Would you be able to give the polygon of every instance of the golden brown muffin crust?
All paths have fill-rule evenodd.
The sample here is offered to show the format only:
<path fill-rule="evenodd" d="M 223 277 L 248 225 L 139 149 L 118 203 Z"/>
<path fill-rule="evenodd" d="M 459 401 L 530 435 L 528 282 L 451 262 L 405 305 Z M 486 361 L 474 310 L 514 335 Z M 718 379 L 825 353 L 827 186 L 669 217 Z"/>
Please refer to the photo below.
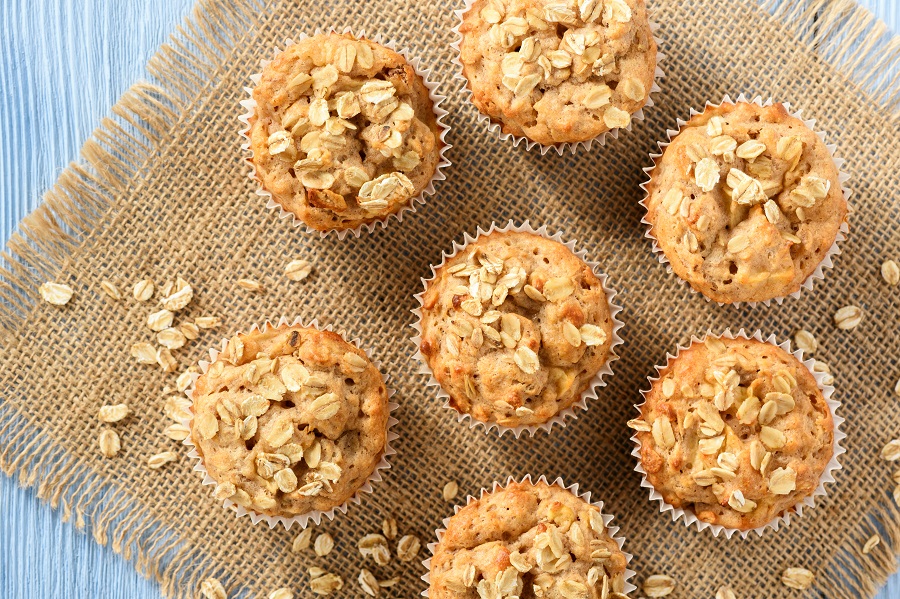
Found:
<path fill-rule="evenodd" d="M 676 274 L 709 298 L 722 303 L 762 301 L 795 293 L 820 264 L 847 218 L 847 205 L 841 189 L 837 168 L 823 141 L 800 120 L 788 114 L 782 103 L 764 107 L 749 102 L 710 107 L 688 121 L 659 158 L 648 183 L 647 217 L 652 233 Z"/>
<path fill-rule="evenodd" d="M 403 208 L 427 187 L 437 168 L 441 143 L 434 107 L 424 82 L 400 54 L 366 39 L 358 39 L 348 34 L 327 33 L 308 38 L 285 49 L 267 66 L 253 92 L 256 107 L 249 135 L 257 177 L 278 204 L 313 228 L 320 230 L 342 230 L 384 219 Z"/>
<path fill-rule="evenodd" d="M 693 512 L 701 521 L 741 530 L 757 528 L 792 510 L 818 487 L 820 477 L 833 454 L 834 428 L 831 412 L 810 371 L 793 356 L 777 346 L 756 340 L 708 338 L 704 343 L 695 342 L 662 370 L 648 393 L 639 418 L 629 424 L 638 430 L 637 436 L 641 444 L 640 459 L 648 480 L 670 505 Z"/>
<path fill-rule="evenodd" d="M 388 395 L 381 374 L 364 353 L 334 333 L 295 325 L 236 335 L 204 374 L 196 382 L 193 398 L 191 436 L 210 476 L 217 481 L 216 497 L 233 501 L 261 514 L 290 517 L 315 510 L 326 511 L 344 503 L 364 484 L 382 458 L 387 441 Z"/>
<path fill-rule="evenodd" d="M 423 295 L 421 352 L 455 409 L 483 422 L 495 422 L 509 427 L 542 424 L 577 401 L 589 383 L 611 355 L 613 321 L 604 288 L 592 269 L 562 244 L 531 233 L 509 231 L 482 236 L 439 268 Z"/>
<path fill-rule="evenodd" d="M 524 137 L 545 145 L 589 140 L 611 129 L 628 126 L 634 113 L 646 104 L 653 84 L 656 65 L 656 49 L 643 0 L 589 0 L 575 4 L 558 0 L 476 0 L 464 15 L 461 27 L 460 59 L 475 106 L 510 134 Z"/>
<path fill-rule="evenodd" d="M 524 481 L 487 493 L 452 516 L 431 560 L 429 598 L 434 599 L 476 599 L 480 597 L 541 597 L 545 599 L 563 599 L 567 597 L 599 598 L 604 584 L 612 593 L 622 593 L 627 559 L 604 525 L 599 509 L 559 486 Z"/>

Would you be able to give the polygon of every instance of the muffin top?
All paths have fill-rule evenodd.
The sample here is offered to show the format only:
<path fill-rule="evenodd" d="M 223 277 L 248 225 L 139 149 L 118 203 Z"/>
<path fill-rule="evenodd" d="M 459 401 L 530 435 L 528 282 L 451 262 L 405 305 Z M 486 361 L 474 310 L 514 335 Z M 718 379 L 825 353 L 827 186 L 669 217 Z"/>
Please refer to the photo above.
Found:
<path fill-rule="evenodd" d="M 509 134 L 525 137 L 545 145 L 589 140 L 611 129 L 627 127 L 633 114 L 646 104 L 652 87 L 656 65 L 656 49 L 643 0 L 476 0 L 463 16 L 461 27 L 460 60 L 476 107 Z"/>
<path fill-rule="evenodd" d="M 249 135 L 257 177 L 276 202 L 315 230 L 342 230 L 384 219 L 403 208 L 428 185 L 437 168 L 441 143 L 434 107 L 424 82 L 400 54 L 376 43 L 346 34 L 328 33 L 308 38 L 288 47 L 264 68 L 252 95 L 256 105 Z"/>
<path fill-rule="evenodd" d="M 602 597 L 602 589 L 607 588 L 609 598 L 623 597 L 627 559 L 616 542 L 609 535 L 599 509 L 557 485 L 524 481 L 488 493 L 464 507 L 450 519 L 431 560 L 429 598 L 436 599 L 483 597 L 543 597 L 549 599 L 572 597 Z"/>
<path fill-rule="evenodd" d="M 427 284 L 423 297 L 420 351 L 455 409 L 480 421 L 511 427 L 544 423 L 576 401 L 611 355 L 613 321 L 605 290 L 591 268 L 561 243 L 527 232 L 496 232 L 482 236 L 444 263 Z"/>
<path fill-rule="evenodd" d="M 696 342 L 670 362 L 653 384 L 641 409 L 641 417 L 628 423 L 636 430 L 641 445 L 640 460 L 648 480 L 668 504 L 694 512 L 701 521 L 744 531 L 761 526 L 792 509 L 818 487 L 819 479 L 833 454 L 833 416 L 810 371 L 794 357 L 779 347 L 758 340 L 708 338 L 704 343 Z"/>
<path fill-rule="evenodd" d="M 344 503 L 364 484 L 382 458 L 387 440 L 388 396 L 381 374 L 363 352 L 333 333 L 299 326 L 284 326 L 231 337 L 226 348 L 196 382 L 193 394 L 191 436 L 210 476 L 218 483 L 215 494 L 218 499 L 229 499 L 257 513 L 289 517 L 315 511 L 326 511 Z"/>
<path fill-rule="evenodd" d="M 651 231 L 676 274 L 712 300 L 723 303 L 762 301 L 795 293 L 825 257 L 847 216 L 847 205 L 840 186 L 837 167 L 823 141 L 800 120 L 788 114 L 782 103 L 764 107 L 751 103 L 742 102 L 711 107 L 690 119 L 666 148 L 651 173 L 646 204 Z"/>

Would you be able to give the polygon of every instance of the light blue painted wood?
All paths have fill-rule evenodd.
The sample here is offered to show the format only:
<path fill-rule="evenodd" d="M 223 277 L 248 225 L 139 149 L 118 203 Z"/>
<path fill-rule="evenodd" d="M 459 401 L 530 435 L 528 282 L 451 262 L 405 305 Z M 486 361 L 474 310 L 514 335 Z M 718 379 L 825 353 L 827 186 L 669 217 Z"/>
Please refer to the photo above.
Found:
<path fill-rule="evenodd" d="M 143 66 L 171 30 L 189 13 L 193 0 L 0 0 L 0 105 L 6 108 L 4 119 L 0 119 L 0 243 L 4 243 L 19 220 L 36 206 L 43 191 L 52 185 L 63 168 L 77 157 L 80 146 L 122 92 L 143 75 Z M 90 536 L 79 533 L 35 497 L 34 491 L 20 489 L 13 480 L 0 476 L 0 596 L 11 599 L 59 598 L 64 599 L 147 599 L 160 597 L 158 586 L 141 578 L 130 565 L 106 547 L 98 546 Z M 896 0 L 861 0 L 863 4 L 887 23 L 894 32 L 900 32 L 900 2 Z M 878 599 L 900 599 L 900 576 L 892 577 Z"/>

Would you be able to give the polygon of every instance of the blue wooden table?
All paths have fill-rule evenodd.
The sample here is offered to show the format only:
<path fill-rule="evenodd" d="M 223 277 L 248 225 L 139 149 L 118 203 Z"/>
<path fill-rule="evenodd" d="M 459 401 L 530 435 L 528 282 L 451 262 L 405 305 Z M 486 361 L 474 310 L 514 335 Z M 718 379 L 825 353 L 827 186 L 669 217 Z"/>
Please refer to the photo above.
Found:
<path fill-rule="evenodd" d="M 3 245 L 19 220 L 38 205 L 41 194 L 53 184 L 62 168 L 77 158 L 79 147 L 121 94 L 144 74 L 143 66 L 166 37 L 189 13 L 195 0 L 0 0 L 0 104 L 6 111 L 0 122 L 0 241 Z M 34 490 L 23 490 L 12 480 L 0 475 L 0 597 L 12 599 L 52 598 L 67 599 L 140 599 L 160 597 L 158 586 L 140 577 L 133 568 L 109 548 L 97 545 L 90 536 L 78 532 L 37 499 Z M 900 0 L 861 0 L 895 32 L 900 32 Z M 900 599 L 900 574 L 890 580 L 878 599 Z"/>

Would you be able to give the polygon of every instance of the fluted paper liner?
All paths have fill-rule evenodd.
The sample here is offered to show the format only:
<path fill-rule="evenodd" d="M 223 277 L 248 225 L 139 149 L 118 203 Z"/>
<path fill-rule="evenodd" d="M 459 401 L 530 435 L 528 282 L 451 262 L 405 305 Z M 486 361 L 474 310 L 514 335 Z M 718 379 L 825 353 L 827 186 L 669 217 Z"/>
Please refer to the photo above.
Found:
<path fill-rule="evenodd" d="M 422 68 L 420 59 L 416 57 L 411 58 L 408 48 L 398 49 L 392 41 L 384 40 L 380 34 L 368 37 L 363 29 L 357 34 L 349 26 L 340 31 L 336 28 L 316 29 L 314 35 L 330 32 L 345 34 L 349 34 L 358 39 L 367 39 L 397 52 L 403 56 L 421 78 L 429 93 L 439 130 L 439 158 L 434 174 L 426 187 L 417 195 L 409 199 L 401 209 L 372 222 L 364 223 L 351 229 L 320 231 L 309 226 L 291 212 L 284 209 L 264 187 L 262 181 L 257 177 L 249 138 L 250 120 L 255 114 L 256 102 L 252 97 L 253 87 L 244 87 L 249 97 L 239 103 L 246 111 L 238 117 L 243 126 L 240 130 L 240 134 L 243 139 L 241 146 L 245 159 L 250 168 L 248 175 L 257 186 L 255 194 L 266 199 L 266 208 L 277 212 L 280 220 L 290 219 L 294 227 L 305 226 L 307 232 L 324 237 L 334 232 L 341 241 L 349 232 L 358 238 L 364 229 L 370 234 L 379 223 L 383 230 L 392 218 L 401 223 L 405 212 L 417 212 L 417 204 L 425 204 L 427 196 L 435 195 L 435 182 L 447 179 L 443 169 L 451 164 L 445 156 L 446 151 L 451 147 L 446 141 L 446 136 L 450 128 L 444 121 L 447 111 L 440 107 L 447 97 L 438 93 L 439 83 L 429 80 L 432 70 Z M 250 76 L 251 81 L 255 86 L 260 82 L 261 73 L 256 73 Z M 287 48 L 297 42 L 287 37 L 283 42 Z M 301 32 L 298 36 L 298 41 L 309 38 L 307 34 Z M 260 65 L 263 69 L 272 61 L 260 60 Z M 275 56 L 283 50 L 276 47 Z"/>
<path fill-rule="evenodd" d="M 607 136 L 618 139 L 620 128 L 610 129 L 590 139 L 576 142 L 566 142 L 549 145 L 544 145 L 525 136 L 519 136 L 503 132 L 501 124 L 492 120 L 491 117 L 481 112 L 472 101 L 472 94 L 460 57 L 460 46 L 462 39 L 460 28 L 463 23 L 463 15 L 471 9 L 476 0 L 466 0 L 464 8 L 453 11 L 458 21 L 453 30 L 457 39 L 450 45 L 454 52 L 452 62 L 457 68 L 454 78 L 462 82 L 462 90 L 465 95 L 469 105 L 475 108 L 478 121 L 501 140 L 510 141 L 515 148 L 524 142 L 526 149 L 530 151 L 537 146 L 542 156 L 552 149 L 561 155 L 567 150 L 573 154 L 581 148 L 589 152 L 595 142 L 605 147 Z M 631 131 L 633 120 L 644 120 L 644 109 L 653 107 L 652 94 L 660 92 L 659 81 L 666 76 L 659 65 L 666 57 L 659 51 L 660 41 L 656 34 L 659 26 L 650 19 L 649 24 L 657 50 L 653 81 L 644 106 L 631 114 L 632 120 L 624 130 Z"/>
<path fill-rule="evenodd" d="M 839 243 L 844 241 L 849 230 L 849 224 L 845 221 L 840 226 L 834 242 L 824 256 L 815 270 L 802 283 L 800 289 L 786 296 L 781 296 L 758 302 L 733 302 L 729 304 L 734 306 L 763 304 L 768 307 L 773 300 L 780 306 L 787 297 L 798 298 L 804 289 L 811 291 L 815 280 L 824 278 L 824 268 L 834 268 L 833 259 L 841 253 Z M 848 203 L 848 213 L 852 213 L 852 208 L 849 204 L 851 193 L 846 183 L 851 177 L 841 169 L 845 161 L 836 155 L 837 145 L 826 143 L 826 133 L 815 129 L 815 119 L 805 119 L 801 116 L 802 110 L 792 111 L 789 102 L 781 102 L 790 115 L 800 120 L 819 137 L 827 149 L 838 171 L 838 178 L 844 198 Z M 639 203 L 646 209 L 649 196 L 647 185 L 652 178 L 652 172 L 656 167 L 666 148 L 677 135 L 688 121 L 678 118 L 676 130 L 666 130 L 667 141 L 657 142 L 660 151 L 649 155 L 653 164 L 642 169 L 647 176 L 647 180 L 640 184 L 645 196 Z M 694 288 L 690 283 L 675 274 L 669 261 L 652 232 L 652 224 L 645 213 L 641 221 L 647 228 L 644 236 L 651 240 L 653 252 L 661 264 L 665 266 L 667 271 L 685 284 L 692 292 L 702 295 L 708 302 L 713 300 Z M 719 104 L 707 102 L 702 112 L 690 107 L 689 119 L 704 112 L 707 108 L 742 102 L 752 103 L 761 106 L 769 106 L 775 102 L 771 97 L 763 103 L 761 95 L 748 100 L 742 92 L 734 101 L 727 94 Z M 727 304 L 716 301 L 719 306 Z"/>
<path fill-rule="evenodd" d="M 391 468 L 387 458 L 396 453 L 390 443 L 399 436 L 389 430 L 399 422 L 390 414 L 400 406 L 389 401 L 395 392 L 388 386 L 389 378 L 384 372 L 380 363 L 370 357 L 373 363 L 382 375 L 388 392 L 388 414 L 386 445 L 380 461 L 367 479 L 350 498 L 340 505 L 326 511 L 316 510 L 291 517 L 265 515 L 246 508 L 228 499 L 222 501 L 223 507 L 233 510 L 239 518 L 247 514 L 254 525 L 261 521 L 265 521 L 271 529 L 280 523 L 287 531 L 296 523 L 304 529 L 311 519 L 315 524 L 319 524 L 323 517 L 333 520 L 338 512 L 345 513 L 350 505 L 361 503 L 363 493 L 373 493 L 372 484 L 382 481 L 382 471 Z M 254 324 L 247 333 L 275 328 L 297 326 L 335 332 L 353 346 L 363 349 L 358 339 L 348 341 L 345 332 L 341 330 L 334 331 L 331 325 L 320 327 L 315 319 L 307 324 L 299 317 L 291 321 L 282 316 L 274 326 L 268 319 L 262 326 Z M 190 430 L 193 416 L 193 397 L 196 382 L 208 369 L 227 345 L 229 338 L 221 340 L 218 350 L 215 346 L 209 349 L 210 361 L 199 360 L 200 373 L 191 373 L 192 380 L 190 386 L 185 392 L 191 402 L 191 409 L 187 412 L 192 416 L 181 422 Z M 197 450 L 190 434 L 182 443 L 189 447 L 188 457 L 196 461 L 193 470 L 202 473 L 202 484 L 215 486 L 219 483 L 209 475 L 203 460 Z M 238 330 L 235 335 L 244 333 Z"/>
<path fill-rule="evenodd" d="M 517 227 L 511 219 L 503 228 L 493 223 L 487 231 L 478 227 L 474 238 L 466 231 L 462 245 L 454 241 L 451 252 L 443 252 L 441 262 L 431 266 L 432 276 L 422 280 L 424 288 L 435 278 L 438 269 L 444 266 L 448 260 L 452 258 L 482 236 L 488 236 L 495 232 L 528 232 L 563 244 L 577 257 L 588 265 L 600 281 L 606 295 L 610 316 L 613 322 L 610 353 L 605 363 L 590 381 L 577 402 L 559 412 L 546 422 L 538 425 L 523 425 L 511 427 L 494 422 L 483 422 L 471 417 L 468 413 L 459 412 L 449 404 L 450 397 L 435 378 L 432 370 L 420 350 L 421 342 L 421 332 L 422 308 L 424 301 L 424 290 L 414 296 L 419 305 L 412 311 L 417 321 L 411 325 L 418 333 L 411 339 L 415 346 L 414 358 L 420 363 L 418 373 L 428 375 L 427 385 L 436 388 L 438 397 L 445 400 L 443 406 L 457 415 L 458 422 L 469 421 L 469 428 L 484 427 L 486 432 L 496 428 L 501 436 L 509 430 L 517 438 L 524 432 L 534 435 L 537 430 L 543 430 L 549 434 L 554 424 L 565 427 L 567 418 L 577 418 L 578 412 L 588 410 L 588 399 L 596 400 L 598 395 L 596 390 L 607 385 L 603 377 L 613 374 L 611 363 L 618 359 L 615 348 L 623 342 L 618 332 L 625 324 L 616 317 L 622 309 L 614 300 L 617 293 L 610 285 L 606 274 L 601 271 L 598 263 L 587 260 L 587 250 L 576 250 L 576 240 L 563 241 L 562 231 L 551 235 L 544 225 L 535 230 L 527 220 Z"/>
<path fill-rule="evenodd" d="M 578 493 L 578 483 L 566 486 L 561 477 L 557 477 L 552 483 L 547 480 L 546 475 L 541 475 L 532 483 L 532 476 L 529 474 L 518 480 L 511 476 L 507 477 L 506 484 L 495 481 L 490 489 L 481 488 L 478 498 L 469 494 L 464 505 L 468 505 L 488 493 L 492 493 L 513 483 L 528 483 L 534 484 L 545 483 L 551 486 L 557 486 L 568 491 L 580 499 L 600 510 L 601 516 L 608 535 L 618 546 L 622 551 L 626 538 L 622 536 L 616 536 L 620 529 L 619 527 L 610 525 L 615 516 L 604 513 L 604 502 L 590 502 L 591 492 Z M 435 534 L 437 541 L 428 544 L 427 547 L 433 557 L 450 521 L 449 517 L 442 521 L 444 528 L 436 529 Z M 627 567 L 624 574 L 624 593 L 629 594 L 638 588 L 628 581 L 637 573 Z M 428 597 L 428 590 L 430 586 L 430 574 L 431 556 L 422 562 L 426 569 L 426 573 L 421 578 L 427 585 L 425 590 L 421 592 L 421 596 Z M 630 564 L 633 555 L 623 551 L 626 558 L 626 563 Z M 460 511 L 463 506 L 456 504 L 454 508 L 454 516 Z"/>
<path fill-rule="evenodd" d="M 832 456 L 820 476 L 817 488 L 794 506 L 794 511 L 789 510 L 764 525 L 746 530 L 731 528 L 702 521 L 690 510 L 675 507 L 665 501 L 663 497 L 647 479 L 640 457 L 641 444 L 637 431 L 631 438 L 635 445 L 632 454 L 637 460 L 635 471 L 642 475 L 641 486 L 650 490 L 649 496 L 650 500 L 659 502 L 660 513 L 670 512 L 674 522 L 682 518 L 686 527 L 696 527 L 700 532 L 708 528 L 716 538 L 722 534 L 729 539 L 737 532 L 744 540 L 753 532 L 761 536 L 766 529 L 778 530 L 782 526 L 790 526 L 792 513 L 798 518 L 802 516 L 804 507 L 813 508 L 816 497 L 827 495 L 825 483 L 835 483 L 834 472 L 842 468 L 837 458 L 847 451 L 839 444 L 847 435 L 839 429 L 845 420 L 836 413 L 841 404 L 832 398 L 834 387 L 823 382 L 827 373 L 814 371 L 814 359 L 803 360 L 803 351 L 799 349 L 792 351 L 790 341 L 779 343 L 773 334 L 764 339 L 760 330 L 748 336 L 742 328 L 734 335 L 728 328 L 720 336 L 707 332 L 701 339 L 693 335 L 689 343 L 677 346 L 675 355 L 667 353 L 666 365 L 656 366 L 656 375 L 648 378 L 651 388 L 663 370 L 676 360 L 682 350 L 686 350 L 694 343 L 702 343 L 708 338 L 723 339 L 753 339 L 775 345 L 792 355 L 807 368 L 814 378 L 832 415 L 834 427 Z M 635 405 L 639 412 L 645 402 L 650 389 L 640 391 L 645 401 Z"/>

